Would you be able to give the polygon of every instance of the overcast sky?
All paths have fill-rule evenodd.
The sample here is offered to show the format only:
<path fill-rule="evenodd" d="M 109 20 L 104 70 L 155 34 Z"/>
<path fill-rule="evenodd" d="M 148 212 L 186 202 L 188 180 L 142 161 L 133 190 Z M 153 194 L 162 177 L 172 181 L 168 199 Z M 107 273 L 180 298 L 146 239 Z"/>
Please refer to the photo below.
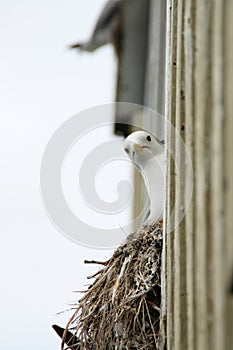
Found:
<path fill-rule="evenodd" d="M 0 341 L 0 348 L 6 350 L 50 350 L 59 348 L 59 340 L 51 328 L 52 323 L 63 325 L 68 321 L 69 314 L 56 315 L 56 313 L 69 307 L 68 303 L 74 301 L 77 296 L 71 292 L 82 289 L 87 282 L 86 277 L 94 272 L 94 266 L 83 266 L 83 260 L 90 258 L 106 259 L 111 253 L 110 249 L 98 251 L 79 246 L 61 235 L 50 222 L 43 208 L 40 194 L 39 181 L 41 159 L 45 148 L 51 136 L 60 125 L 74 114 L 89 107 L 113 101 L 115 85 L 115 58 L 111 47 L 105 47 L 93 54 L 76 54 L 66 49 L 67 44 L 87 37 L 105 0 L 72 0 L 66 1 L 56 0 L 27 0 L 21 1 L 11 0 L 0 3 L 0 19 L 1 55 L 0 59 L 1 81 L 0 92 L 1 98 L 0 111 L 1 115 L 0 144 L 1 179 L 0 184 L 1 239 L 0 252 L 1 283 L 0 316 L 1 320 Z"/>

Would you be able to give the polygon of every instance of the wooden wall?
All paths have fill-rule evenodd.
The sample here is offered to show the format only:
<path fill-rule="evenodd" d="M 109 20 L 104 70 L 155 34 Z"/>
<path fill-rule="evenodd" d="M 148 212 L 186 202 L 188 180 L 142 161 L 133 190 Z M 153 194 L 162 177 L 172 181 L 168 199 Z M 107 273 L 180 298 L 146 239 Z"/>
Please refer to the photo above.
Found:
<path fill-rule="evenodd" d="M 194 183 L 192 200 L 186 215 L 181 224 L 171 233 L 165 235 L 164 245 L 163 288 L 163 309 L 162 338 L 168 349 L 183 350 L 212 350 L 233 349 L 233 296 L 229 291 L 233 270 L 233 19 L 233 0 L 167 0 L 167 46 L 165 116 L 176 128 L 181 135 L 187 146 L 192 159 L 194 175 Z M 175 174 L 174 164 L 168 154 L 167 171 L 167 191 L 165 223 L 165 231 L 174 206 L 178 180 Z M 182 198 L 192 186 L 191 176 L 180 156 L 180 162 L 182 178 L 184 184 L 181 190 Z M 175 221 L 179 215 L 179 204 L 173 217 Z M 181 152 L 174 142 L 174 152 Z M 168 142 L 172 142 L 167 134 Z"/>

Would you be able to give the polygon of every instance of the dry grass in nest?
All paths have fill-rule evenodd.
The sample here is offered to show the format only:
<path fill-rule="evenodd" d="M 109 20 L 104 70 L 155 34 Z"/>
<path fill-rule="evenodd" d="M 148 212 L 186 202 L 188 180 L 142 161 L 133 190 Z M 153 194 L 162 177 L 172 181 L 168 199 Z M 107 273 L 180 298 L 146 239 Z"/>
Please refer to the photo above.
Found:
<path fill-rule="evenodd" d="M 162 235 L 161 222 L 158 222 L 153 225 L 147 227 L 128 236 L 127 240 L 117 249 L 109 260 L 101 264 L 103 265 L 102 269 L 93 276 L 95 280 L 79 301 L 76 309 L 66 328 L 63 338 L 62 349 L 66 349 L 65 339 L 70 330 L 74 335 L 74 340 L 69 342 L 69 348 L 77 350 L 145 349 L 148 350 L 158 348 L 159 338 L 160 311 L 161 295 L 161 267 Z"/>

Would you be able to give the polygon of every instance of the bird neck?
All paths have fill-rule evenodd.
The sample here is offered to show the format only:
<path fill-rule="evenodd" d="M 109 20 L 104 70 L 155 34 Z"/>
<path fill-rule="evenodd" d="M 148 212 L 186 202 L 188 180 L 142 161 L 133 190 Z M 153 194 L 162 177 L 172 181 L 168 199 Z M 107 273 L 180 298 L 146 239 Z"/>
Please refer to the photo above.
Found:
<path fill-rule="evenodd" d="M 150 191 L 156 187 L 160 187 L 161 185 L 161 181 L 164 177 L 164 160 L 163 162 L 164 157 L 163 154 L 159 155 L 148 160 L 143 168 L 143 175 L 148 192 L 150 193 Z"/>
<path fill-rule="evenodd" d="M 155 158 L 153 158 L 147 162 L 145 166 L 143 175 L 147 190 L 150 200 L 151 215 L 152 221 L 156 220 L 162 217 L 159 215 L 162 214 L 164 199 L 164 187 L 165 175 L 164 158 L 163 153 Z"/>

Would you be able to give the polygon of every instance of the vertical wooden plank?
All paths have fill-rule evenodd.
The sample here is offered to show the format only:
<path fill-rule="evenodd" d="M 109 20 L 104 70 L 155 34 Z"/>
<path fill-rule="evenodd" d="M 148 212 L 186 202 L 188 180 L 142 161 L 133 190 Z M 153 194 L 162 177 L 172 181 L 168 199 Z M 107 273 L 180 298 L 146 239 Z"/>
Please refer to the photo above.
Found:
<path fill-rule="evenodd" d="M 168 27 L 167 34 L 167 44 L 166 42 L 167 52 L 166 77 L 166 94 L 165 117 L 173 126 L 175 123 L 175 107 L 176 85 L 176 36 L 177 0 L 169 0 L 167 7 L 167 23 Z M 166 255 L 167 273 L 167 338 L 167 349 L 169 350 L 174 348 L 174 232 L 170 232 L 166 237 L 167 257 Z M 167 232 L 167 228 L 169 224 L 168 220 L 173 219 L 171 216 L 175 201 L 175 186 L 174 175 L 175 171 L 174 167 L 174 163 L 168 153 L 167 156 L 167 168 L 166 185 L 169 190 L 167 191 L 165 220 L 164 227 L 164 232 Z M 166 140 L 167 144 L 174 145 L 174 141 L 166 129 Z"/>
<path fill-rule="evenodd" d="M 223 268 L 224 254 L 223 246 L 224 238 L 223 226 L 224 228 L 223 215 L 223 134 L 223 52 L 223 2 L 214 0 L 213 3 L 211 29 L 211 46 L 212 50 L 211 54 L 212 58 L 211 70 L 212 82 L 211 89 L 212 101 L 211 126 L 210 124 L 211 132 L 211 188 L 210 197 L 211 219 L 211 225 L 210 227 L 213 238 L 213 256 L 211 268 L 213 272 L 211 285 L 213 286 L 212 292 L 213 312 L 213 331 L 211 335 L 213 340 L 212 349 L 221 350 L 225 349 L 224 324 L 224 270 Z"/>
<path fill-rule="evenodd" d="M 195 199 L 196 197 L 195 206 L 196 235 L 195 246 L 195 292 L 196 314 L 196 349 L 203 350 L 209 349 L 208 326 L 208 257 L 208 245 L 211 243 L 208 241 L 209 217 L 209 163 L 210 159 L 209 148 L 209 111 L 211 110 L 210 101 L 210 76 L 209 72 L 210 66 L 209 54 L 210 48 L 209 38 L 210 8 L 208 1 L 197 0 L 196 3 L 195 50 L 195 115 L 195 136 L 194 140 L 195 146 Z"/>
<path fill-rule="evenodd" d="M 194 143 L 193 145 L 194 129 L 195 108 L 194 99 L 194 47 L 195 43 L 194 39 L 195 23 L 195 13 L 194 0 L 187 0 L 185 4 L 184 23 L 184 39 L 185 61 L 185 125 L 184 123 L 185 131 L 185 139 L 186 145 L 192 160 L 194 159 Z M 195 301 L 194 296 L 195 284 L 195 280 L 194 276 L 195 270 L 194 256 L 195 252 L 194 250 L 195 244 L 195 225 L 194 214 L 195 193 L 193 193 L 192 199 L 188 210 L 186 214 L 185 221 L 186 247 L 186 273 L 187 307 L 187 349 L 192 350 L 196 349 L 195 318 Z M 191 178 L 190 170 L 187 166 L 185 174 L 186 179 L 185 186 L 187 192 L 193 184 Z"/>
<path fill-rule="evenodd" d="M 171 349 L 170 331 L 172 324 L 170 315 L 171 309 L 170 305 L 171 301 L 171 296 L 170 292 L 171 288 L 171 283 L 170 279 L 171 273 L 171 263 L 169 259 L 169 255 L 171 252 L 171 246 L 170 235 L 167 234 L 166 230 L 168 225 L 167 220 L 168 213 L 170 192 L 169 181 L 169 155 L 166 151 L 165 159 L 166 161 L 165 182 L 166 190 L 167 188 L 165 199 L 165 207 L 166 209 L 164 215 L 163 230 L 164 234 L 163 239 L 162 264 L 161 289 L 161 297 L 162 319 L 160 324 L 161 344 L 161 349 Z M 165 57 L 166 55 L 165 74 L 165 120 L 169 120 L 170 106 L 170 91 L 171 87 L 170 80 L 171 76 L 170 71 L 170 63 L 171 57 L 170 53 L 171 43 L 171 28 L 172 0 L 168 0 L 166 10 L 166 44 Z M 167 143 L 169 138 L 168 130 L 165 126 L 165 139 Z"/>
<path fill-rule="evenodd" d="M 187 350 L 186 333 L 186 256 L 185 252 L 186 250 L 185 221 L 184 219 L 176 228 L 174 234 L 174 302 L 174 349 Z M 177 4 L 177 40 L 176 63 L 176 94 L 175 99 L 176 103 L 175 116 L 175 124 L 177 133 L 184 137 L 185 130 L 183 130 L 184 120 L 184 102 L 185 98 L 184 83 L 184 51 L 183 42 L 184 20 L 184 1 L 180 0 Z M 176 165 L 180 170 L 179 177 L 175 175 L 176 189 L 176 200 L 175 225 L 177 225 L 177 221 L 179 218 L 180 211 L 184 202 L 185 167 L 183 150 L 179 142 L 176 142 L 175 147 L 175 155 Z"/>
<path fill-rule="evenodd" d="M 230 293 L 229 288 L 233 278 L 233 221 L 232 217 L 233 209 L 233 163 L 232 159 L 233 141 L 233 59 L 233 23 L 232 19 L 233 7 L 233 0 L 224 0 L 224 15 L 223 22 L 224 24 L 223 45 L 224 65 L 223 63 L 224 99 L 223 97 L 224 111 L 223 129 L 224 137 L 223 160 L 224 178 L 224 190 L 223 194 L 224 206 L 224 242 L 223 240 L 224 248 L 224 295 L 225 299 L 224 312 L 224 324 L 226 345 L 225 349 L 231 349 L 233 342 L 233 333 L 232 329 L 233 321 L 233 294 Z"/>

